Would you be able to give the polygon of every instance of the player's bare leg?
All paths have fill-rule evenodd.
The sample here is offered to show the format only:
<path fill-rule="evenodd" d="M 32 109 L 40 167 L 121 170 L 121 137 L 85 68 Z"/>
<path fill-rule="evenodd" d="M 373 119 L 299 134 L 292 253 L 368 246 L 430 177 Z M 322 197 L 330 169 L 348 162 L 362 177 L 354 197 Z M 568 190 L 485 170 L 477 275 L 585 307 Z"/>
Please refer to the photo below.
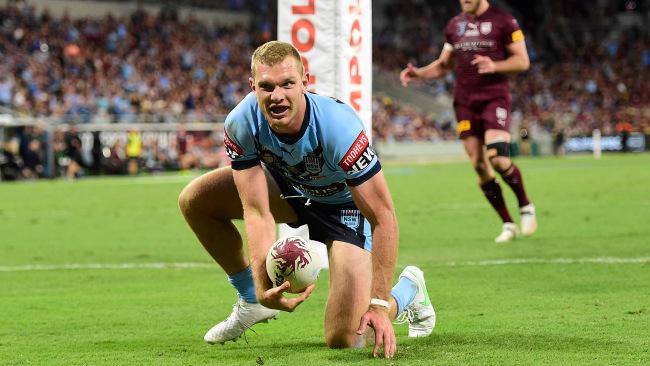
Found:
<path fill-rule="evenodd" d="M 334 241 L 329 249 L 330 273 L 329 295 L 325 315 L 325 337 L 327 345 L 333 348 L 366 347 L 366 338 L 356 334 L 360 320 L 367 310 L 370 303 L 372 279 L 372 270 L 371 253 L 354 245 L 338 241 Z M 391 308 L 395 308 L 394 304 Z"/>
<path fill-rule="evenodd" d="M 197 178 L 185 187 L 179 198 L 179 206 L 187 222 L 201 243 L 212 257 L 226 272 L 231 283 L 238 291 L 239 298 L 229 317 L 209 330 L 204 337 L 207 343 L 221 343 L 231 340 L 236 340 L 244 331 L 255 323 L 267 321 L 278 314 L 278 310 L 268 309 L 257 303 L 255 296 L 255 290 L 248 261 L 244 254 L 241 236 L 231 220 L 243 218 L 243 208 L 234 181 L 231 168 L 225 167 L 207 173 Z M 292 222 L 296 220 L 295 212 L 280 196 L 280 191 L 272 177 L 266 173 L 269 190 L 269 202 L 272 213 L 277 222 Z"/>
<path fill-rule="evenodd" d="M 225 167 L 214 170 L 195 179 L 184 188 L 179 197 L 179 206 L 187 222 L 203 246 L 217 263 L 229 274 L 237 273 L 249 265 L 244 254 L 241 235 L 232 222 L 232 220 L 243 218 L 243 208 L 234 181 L 231 168 Z M 296 214 L 288 203 L 280 197 L 281 192 L 272 177 L 266 173 L 269 190 L 269 204 L 275 221 L 281 223 L 297 221 Z"/>
<path fill-rule="evenodd" d="M 522 174 L 517 166 L 513 162 L 510 157 L 509 144 L 511 140 L 508 132 L 500 130 L 491 130 L 486 130 L 486 145 L 488 148 L 488 154 L 491 165 L 500 174 L 502 178 L 514 192 L 517 198 L 521 216 L 521 230 L 523 235 L 532 235 L 537 228 L 537 224 L 534 205 L 528 199 L 524 186 Z"/>
<path fill-rule="evenodd" d="M 504 200 L 502 190 L 498 182 L 496 181 L 493 169 L 484 150 L 484 140 L 476 136 L 468 136 L 462 139 L 463 145 L 472 165 L 478 176 L 480 187 L 489 202 L 500 217 L 503 224 L 501 234 L 495 238 L 495 242 L 505 242 L 513 240 L 516 236 L 517 229 L 509 213 Z"/>
<path fill-rule="evenodd" d="M 494 179 L 495 176 L 491 166 L 484 153 L 483 144 L 483 140 L 475 136 L 468 136 L 462 139 L 464 148 L 470 160 L 470 162 L 476 173 L 479 179 L 479 184 L 484 184 Z"/>

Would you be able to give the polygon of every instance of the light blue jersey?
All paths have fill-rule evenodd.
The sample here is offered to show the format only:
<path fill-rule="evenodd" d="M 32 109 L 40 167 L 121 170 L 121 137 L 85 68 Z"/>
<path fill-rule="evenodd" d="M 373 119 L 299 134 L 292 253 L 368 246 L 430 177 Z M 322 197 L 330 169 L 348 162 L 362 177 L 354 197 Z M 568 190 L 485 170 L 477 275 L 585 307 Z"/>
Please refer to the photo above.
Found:
<path fill-rule="evenodd" d="M 276 135 L 271 129 L 256 100 L 254 93 L 250 93 L 232 110 L 226 119 L 224 140 L 227 151 L 232 161 L 232 169 L 241 170 L 263 163 L 268 167 L 284 175 L 297 191 L 313 201 L 329 204 L 339 204 L 351 202 L 352 198 L 348 186 L 355 186 L 364 182 L 380 171 L 381 167 L 375 152 L 370 144 L 361 121 L 352 108 L 345 104 L 332 98 L 310 93 L 305 94 L 307 105 L 303 125 L 299 135 L 292 139 Z"/>

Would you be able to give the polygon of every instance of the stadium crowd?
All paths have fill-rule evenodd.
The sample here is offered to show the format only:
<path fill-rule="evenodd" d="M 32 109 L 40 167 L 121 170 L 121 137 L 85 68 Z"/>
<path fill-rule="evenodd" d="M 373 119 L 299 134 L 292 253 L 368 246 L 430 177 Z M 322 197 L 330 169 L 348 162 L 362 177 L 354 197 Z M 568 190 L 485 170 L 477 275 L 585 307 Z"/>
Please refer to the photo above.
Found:
<path fill-rule="evenodd" d="M 189 17 L 181 20 L 174 10 L 165 8 L 156 16 L 138 10 L 128 19 L 116 18 L 110 15 L 94 19 L 53 18 L 47 12 L 37 15 L 31 6 L 8 6 L 0 11 L 0 21 L 3 25 L 0 35 L 0 50 L 3 60 L 0 70 L 0 104 L 11 107 L 18 115 L 46 116 L 60 122 L 121 122 L 214 121 L 227 112 L 248 92 L 247 79 L 240 77 L 249 73 L 247 65 L 254 43 L 250 32 L 244 27 L 208 26 Z"/>
<path fill-rule="evenodd" d="M 138 10 L 128 17 L 116 17 L 109 14 L 96 18 L 75 19 L 67 15 L 57 19 L 46 11 L 39 13 L 25 1 L 10 1 L 0 10 L 0 107 L 17 117 L 45 117 L 56 123 L 219 122 L 249 91 L 247 80 L 250 54 L 256 45 L 275 36 L 268 20 L 274 17 L 253 16 L 254 24 L 230 26 L 202 23 L 190 17 L 181 20 L 174 8 L 164 7 L 157 15 Z M 523 125 L 565 135 L 588 135 L 596 127 L 606 134 L 620 133 L 622 130 L 650 133 L 650 89 L 643 85 L 650 75 L 650 34 L 638 20 L 650 17 L 641 2 L 627 1 L 622 6 L 612 7 L 613 1 L 600 1 L 597 7 L 571 0 L 560 4 L 541 3 L 531 9 L 509 1 L 526 34 L 532 66 L 529 71 L 513 79 L 513 115 Z M 408 61 L 422 65 L 436 58 L 444 41 L 442 30 L 448 19 L 459 12 L 457 0 L 445 0 L 432 5 L 420 0 L 377 2 L 380 7 L 375 25 L 373 57 L 375 66 L 385 74 L 396 74 Z M 455 139 L 455 122 L 452 116 L 426 113 L 386 95 L 375 95 L 373 99 L 373 136 L 381 140 L 426 140 Z M 190 156 L 175 144 L 164 151 L 156 151 L 155 143 L 146 142 L 140 160 L 142 167 L 176 168 L 211 167 L 223 163 L 210 155 L 220 150 L 219 138 L 190 133 Z M 20 157 L 25 177 L 42 175 L 35 156 L 44 157 L 47 141 L 37 129 L 21 131 L 18 139 L 3 146 L 0 163 Z M 453 77 L 422 85 L 421 89 L 432 94 L 451 93 Z M 55 151 L 71 151 L 69 132 L 56 132 Z M 250 3 L 233 1 L 229 8 L 250 11 Z M 261 9 L 273 15 L 274 1 L 262 1 Z M 119 156 L 126 147 L 110 146 L 108 156 Z M 86 158 L 79 163 L 89 168 L 97 159 Z M 577 19 L 567 14 L 585 14 Z"/>

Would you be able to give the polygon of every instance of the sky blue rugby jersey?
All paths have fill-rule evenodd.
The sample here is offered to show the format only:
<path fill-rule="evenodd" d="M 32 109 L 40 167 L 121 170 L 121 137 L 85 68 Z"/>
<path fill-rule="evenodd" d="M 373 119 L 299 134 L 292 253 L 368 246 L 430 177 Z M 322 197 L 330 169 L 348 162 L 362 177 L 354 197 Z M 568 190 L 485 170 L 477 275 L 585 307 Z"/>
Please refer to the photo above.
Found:
<path fill-rule="evenodd" d="M 302 195 L 314 201 L 329 204 L 338 204 L 353 201 L 348 186 L 355 186 L 364 182 L 381 170 L 380 163 L 366 135 L 362 122 L 351 107 L 335 99 L 306 92 L 307 107 L 300 135 L 291 139 L 277 135 L 272 131 L 257 102 L 254 93 L 250 93 L 231 111 L 226 119 L 224 141 L 227 152 L 231 159 L 233 169 L 242 170 L 262 163 L 284 175 Z"/>

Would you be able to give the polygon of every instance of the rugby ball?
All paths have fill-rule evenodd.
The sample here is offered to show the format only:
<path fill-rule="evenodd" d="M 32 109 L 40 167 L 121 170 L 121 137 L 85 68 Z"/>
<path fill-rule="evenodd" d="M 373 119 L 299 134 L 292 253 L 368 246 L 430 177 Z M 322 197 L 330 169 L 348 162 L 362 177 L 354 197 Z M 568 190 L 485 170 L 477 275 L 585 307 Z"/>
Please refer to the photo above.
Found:
<path fill-rule="evenodd" d="M 274 287 L 282 285 L 285 281 L 289 281 L 290 286 L 287 292 L 294 293 L 299 293 L 305 290 L 306 287 L 316 282 L 322 267 L 319 253 L 310 242 L 298 236 L 288 236 L 278 240 L 273 244 L 268 253 L 266 259 L 266 267 L 267 273 Z"/>

